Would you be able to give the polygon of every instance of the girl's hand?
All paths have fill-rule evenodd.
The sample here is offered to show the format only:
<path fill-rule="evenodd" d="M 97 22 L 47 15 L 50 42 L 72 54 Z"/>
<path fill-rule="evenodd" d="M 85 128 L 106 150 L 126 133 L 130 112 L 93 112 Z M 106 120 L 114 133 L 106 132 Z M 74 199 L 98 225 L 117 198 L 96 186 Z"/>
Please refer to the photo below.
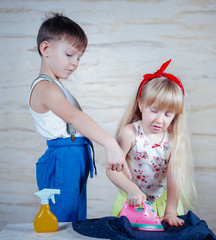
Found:
<path fill-rule="evenodd" d="M 176 214 L 172 213 L 165 213 L 164 217 L 160 218 L 160 221 L 164 221 L 167 222 L 170 226 L 174 226 L 179 227 L 177 226 L 182 226 L 184 225 L 184 221 L 176 216 Z"/>
<path fill-rule="evenodd" d="M 136 186 L 137 187 L 133 188 L 133 190 L 129 192 L 128 193 L 127 201 L 130 206 L 141 206 L 144 199 L 145 202 L 146 198 L 146 195 Z"/>

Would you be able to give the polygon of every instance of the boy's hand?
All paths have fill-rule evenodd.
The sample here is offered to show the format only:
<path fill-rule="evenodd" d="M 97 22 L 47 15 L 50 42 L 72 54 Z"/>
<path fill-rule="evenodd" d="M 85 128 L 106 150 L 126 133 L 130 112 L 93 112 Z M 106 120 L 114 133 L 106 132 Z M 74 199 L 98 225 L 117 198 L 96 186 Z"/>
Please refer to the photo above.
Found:
<path fill-rule="evenodd" d="M 125 174 L 129 179 L 131 178 L 131 174 L 127 164 L 123 153 L 120 147 L 116 141 L 115 140 L 112 144 L 105 148 L 106 154 L 106 160 L 107 170 L 111 170 L 120 172 L 121 171 L 123 170 Z"/>
<path fill-rule="evenodd" d="M 184 225 L 184 221 L 176 216 L 175 214 L 171 213 L 165 213 L 164 217 L 160 218 L 160 221 L 164 221 L 168 223 L 170 226 L 174 226 L 179 227 L 177 226 L 182 226 Z"/>

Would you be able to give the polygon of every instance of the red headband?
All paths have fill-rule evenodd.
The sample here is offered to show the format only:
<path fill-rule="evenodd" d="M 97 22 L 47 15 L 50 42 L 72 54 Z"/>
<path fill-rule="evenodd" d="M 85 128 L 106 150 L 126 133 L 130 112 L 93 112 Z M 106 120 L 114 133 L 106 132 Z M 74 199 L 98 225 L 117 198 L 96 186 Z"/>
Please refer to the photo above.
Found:
<path fill-rule="evenodd" d="M 166 73 L 164 73 L 164 72 L 170 63 L 171 62 L 171 58 L 170 60 L 164 63 L 158 71 L 152 74 L 146 74 L 142 77 L 144 78 L 142 82 L 140 83 L 138 95 L 140 97 L 142 90 L 145 84 L 149 82 L 151 80 L 155 78 L 164 77 L 173 81 L 177 84 L 178 84 L 181 89 L 183 93 L 184 96 L 184 88 L 181 82 L 173 75 Z"/>

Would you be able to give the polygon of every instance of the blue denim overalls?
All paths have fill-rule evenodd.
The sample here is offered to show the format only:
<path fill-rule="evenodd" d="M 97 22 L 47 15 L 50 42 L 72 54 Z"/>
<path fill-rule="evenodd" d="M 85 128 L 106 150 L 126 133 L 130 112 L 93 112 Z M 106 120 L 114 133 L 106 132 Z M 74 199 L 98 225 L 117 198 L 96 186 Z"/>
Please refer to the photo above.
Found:
<path fill-rule="evenodd" d="M 90 140 L 84 137 L 76 137 L 73 143 L 70 138 L 61 138 L 54 140 L 47 140 L 47 144 L 48 148 L 44 155 L 39 159 L 36 165 L 36 174 L 39 191 L 45 188 L 55 188 L 60 189 L 60 195 L 55 195 L 55 205 L 50 200 L 50 206 L 51 210 L 57 218 L 59 222 L 69 222 L 86 219 L 87 215 L 87 204 L 86 187 L 89 171 L 91 179 L 93 176 L 94 168 L 97 175 L 94 159 L 94 151 L 92 143 Z M 93 153 L 93 160 L 91 154 L 91 149 Z"/>
<path fill-rule="evenodd" d="M 97 174 L 94 157 L 94 150 L 92 142 L 88 139 L 84 137 L 75 137 L 76 130 L 71 125 L 67 124 L 67 130 L 71 137 L 65 138 L 60 138 L 52 140 L 47 140 L 47 144 L 48 148 L 43 156 L 40 157 L 36 165 L 36 177 L 39 190 L 46 188 L 53 188 L 60 189 L 60 195 L 55 195 L 55 205 L 50 200 L 50 209 L 57 218 L 59 222 L 69 222 L 86 219 L 87 215 L 87 205 L 86 186 L 89 173 L 91 178 L 93 177 L 93 173 Z M 69 101 L 76 107 L 79 108 L 79 105 L 71 94 Z M 43 78 L 55 83 L 53 79 L 46 75 L 41 75 L 37 78 Z M 91 150 L 93 154 L 93 159 L 92 157 Z M 65 95 L 64 91 L 61 89 Z"/>

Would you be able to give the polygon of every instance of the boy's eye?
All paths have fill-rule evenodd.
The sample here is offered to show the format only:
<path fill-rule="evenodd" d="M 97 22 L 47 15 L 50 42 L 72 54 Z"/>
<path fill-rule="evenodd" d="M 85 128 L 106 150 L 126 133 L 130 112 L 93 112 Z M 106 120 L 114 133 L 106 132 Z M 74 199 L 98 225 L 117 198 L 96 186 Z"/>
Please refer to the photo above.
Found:
<path fill-rule="evenodd" d="M 71 58 L 72 57 L 76 56 L 73 54 L 66 53 L 66 56 Z M 80 57 L 78 57 L 77 59 L 78 63 L 80 61 Z"/>

